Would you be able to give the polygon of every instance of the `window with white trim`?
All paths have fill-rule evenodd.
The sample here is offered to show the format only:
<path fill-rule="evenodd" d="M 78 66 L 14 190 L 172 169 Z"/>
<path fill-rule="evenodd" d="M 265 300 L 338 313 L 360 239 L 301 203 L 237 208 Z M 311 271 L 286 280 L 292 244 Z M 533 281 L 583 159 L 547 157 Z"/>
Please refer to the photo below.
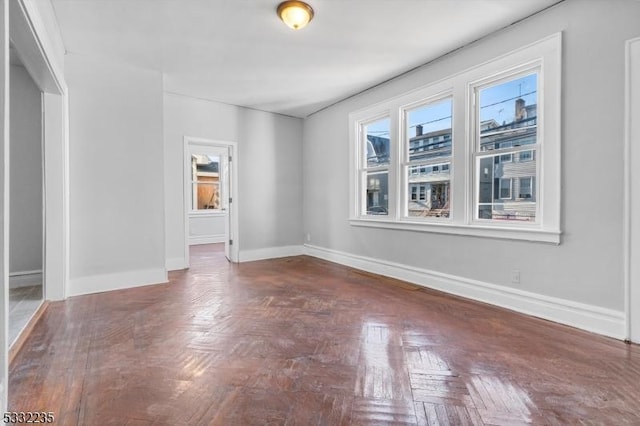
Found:
<path fill-rule="evenodd" d="M 513 181 L 521 176 L 537 176 L 536 162 L 531 160 L 521 161 L 521 154 L 525 152 L 532 154 L 540 147 L 538 136 L 538 78 L 539 70 L 536 65 L 526 73 L 486 82 L 475 87 L 475 98 L 478 99 L 476 113 L 475 150 L 476 178 L 477 186 L 475 203 L 477 207 L 475 217 L 479 220 L 536 222 L 537 206 L 535 200 L 512 197 Z"/>
<path fill-rule="evenodd" d="M 360 156 L 359 160 L 360 168 L 359 174 L 361 193 L 364 201 L 362 205 L 364 208 L 361 214 L 368 215 L 388 215 L 389 195 L 390 136 L 390 120 L 387 116 L 366 122 L 360 123 Z"/>
<path fill-rule="evenodd" d="M 202 154 L 191 154 L 191 204 L 191 211 L 214 210 L 219 210 L 221 198 L 220 195 L 220 184 L 219 157 Z"/>
<path fill-rule="evenodd" d="M 410 218 L 441 217 L 449 217 L 450 207 L 449 199 L 450 195 L 450 167 L 452 152 L 451 126 L 452 120 L 452 100 L 450 96 L 438 99 L 434 99 L 417 106 L 404 110 L 406 128 L 403 149 L 403 172 L 404 187 L 410 190 L 418 184 L 420 188 L 420 195 L 418 200 L 411 198 L 403 207 L 403 217 Z"/>
<path fill-rule="evenodd" d="M 350 197 L 352 206 L 349 222 L 353 225 L 560 243 L 560 126 L 561 34 L 557 34 L 498 58 L 406 94 L 350 114 L 352 164 Z"/>

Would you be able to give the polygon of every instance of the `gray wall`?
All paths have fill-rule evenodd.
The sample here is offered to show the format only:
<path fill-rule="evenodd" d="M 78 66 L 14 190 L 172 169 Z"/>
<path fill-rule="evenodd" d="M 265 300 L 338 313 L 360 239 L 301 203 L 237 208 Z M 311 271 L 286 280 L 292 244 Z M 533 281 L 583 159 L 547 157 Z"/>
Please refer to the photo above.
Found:
<path fill-rule="evenodd" d="M 304 167 L 304 233 L 311 233 L 311 244 L 356 255 L 367 256 L 541 294 L 622 311 L 624 302 L 622 268 L 624 66 L 624 41 L 640 34 L 640 1 L 590 1 L 572 0 L 559 5 L 453 53 L 417 70 L 311 116 L 305 120 L 303 161 Z M 563 239 L 559 246 L 536 243 L 357 227 L 349 226 L 349 142 L 348 113 L 439 80 L 559 31 L 563 31 L 563 64 L 562 195 Z M 521 270 L 521 284 L 511 284 L 511 269 Z"/>
<path fill-rule="evenodd" d="M 11 87 L 10 100 L 10 200 L 10 273 L 15 273 L 42 270 L 43 234 L 42 127 L 42 116 L 41 93 L 23 66 L 11 66 L 10 83 Z"/>
<path fill-rule="evenodd" d="M 108 281 L 118 282 L 115 286 L 131 286 L 157 280 L 158 272 L 164 273 L 164 209 L 162 119 L 162 79 L 159 73 L 118 64 L 95 58 L 70 54 L 65 57 L 65 75 L 69 90 L 70 118 L 70 294 L 74 294 L 110 289 Z M 101 281 L 98 277 L 113 274 L 121 276 Z"/>
<path fill-rule="evenodd" d="M 213 140 L 238 142 L 238 161 L 234 162 L 238 172 L 240 252 L 259 249 L 302 244 L 302 126 L 302 120 L 295 118 L 171 94 L 165 94 L 164 99 L 165 188 L 166 232 L 166 250 L 167 264 L 170 269 L 178 268 L 184 263 L 183 142 L 184 135 Z"/>

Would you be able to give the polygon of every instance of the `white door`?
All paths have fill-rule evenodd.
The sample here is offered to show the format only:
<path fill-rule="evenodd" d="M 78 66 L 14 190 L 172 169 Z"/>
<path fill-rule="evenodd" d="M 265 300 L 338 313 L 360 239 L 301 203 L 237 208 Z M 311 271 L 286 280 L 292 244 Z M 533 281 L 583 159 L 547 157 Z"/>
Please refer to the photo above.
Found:
<path fill-rule="evenodd" d="M 640 343 L 640 116 L 640 38 L 627 41 L 627 77 L 626 81 L 627 87 L 625 92 L 627 97 L 626 104 L 626 138 L 628 159 L 626 164 L 627 168 L 627 186 L 626 195 L 629 199 L 627 215 L 628 236 L 627 274 L 627 280 L 629 288 L 627 308 L 628 313 L 629 337 L 632 342 Z"/>

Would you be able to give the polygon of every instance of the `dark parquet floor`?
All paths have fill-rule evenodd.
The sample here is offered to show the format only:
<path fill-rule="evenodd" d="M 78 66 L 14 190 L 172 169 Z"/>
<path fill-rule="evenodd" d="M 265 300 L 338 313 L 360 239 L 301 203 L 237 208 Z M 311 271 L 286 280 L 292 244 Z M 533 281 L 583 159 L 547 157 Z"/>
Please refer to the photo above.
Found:
<path fill-rule="evenodd" d="M 51 304 L 10 367 L 10 411 L 54 411 L 57 425 L 233 425 L 452 424 L 456 425 L 579 424 L 640 424 L 640 348 L 560 325 L 364 273 L 306 256 L 233 265 L 226 262 L 218 246 L 197 246 L 192 249 L 192 269 L 171 273 L 169 284 L 77 297 Z"/>

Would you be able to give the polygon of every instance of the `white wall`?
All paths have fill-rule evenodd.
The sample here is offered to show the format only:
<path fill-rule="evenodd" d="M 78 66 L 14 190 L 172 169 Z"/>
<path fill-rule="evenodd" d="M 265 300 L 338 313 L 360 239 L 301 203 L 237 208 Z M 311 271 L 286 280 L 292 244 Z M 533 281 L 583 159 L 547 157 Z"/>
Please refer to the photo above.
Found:
<path fill-rule="evenodd" d="M 302 244 L 302 166 L 300 160 L 302 156 L 302 120 L 295 118 L 166 93 L 164 99 L 165 189 L 166 243 L 167 268 L 180 269 L 185 264 L 184 253 L 183 162 L 183 137 L 188 136 L 223 141 L 238 142 L 238 162 L 234 162 L 239 174 L 239 199 L 235 204 L 239 211 L 239 241 L 241 253 L 248 252 Z"/>
<path fill-rule="evenodd" d="M 225 234 L 225 222 L 227 218 L 226 214 L 222 213 L 221 214 L 203 215 L 190 215 L 189 220 L 189 245 L 216 243 L 224 242 Z"/>
<path fill-rule="evenodd" d="M 43 188 L 42 173 L 43 169 L 42 156 L 42 112 L 41 93 L 23 66 L 11 66 L 10 76 L 11 98 L 10 133 L 11 137 L 10 158 L 10 273 L 42 271 L 43 233 Z"/>
<path fill-rule="evenodd" d="M 636 1 L 597 2 L 576 0 L 566 2 L 453 53 L 417 70 L 311 116 L 304 121 L 304 231 L 311 234 L 311 245 L 343 253 L 375 259 L 500 286 L 496 294 L 512 289 L 522 295 L 538 295 L 555 300 L 576 302 L 596 316 L 603 312 L 614 325 L 610 330 L 593 330 L 621 337 L 623 317 L 622 236 L 623 174 L 624 41 L 640 34 L 640 3 Z M 563 162 L 562 242 L 559 246 L 514 241 L 356 227 L 349 226 L 349 164 L 348 113 L 441 79 L 559 31 L 563 31 Z M 521 270 L 521 284 L 511 284 L 512 269 Z M 467 285 L 468 294 L 473 292 L 474 283 Z"/>
<path fill-rule="evenodd" d="M 70 126 L 70 279 L 68 295 L 87 293 L 166 281 L 164 254 L 164 209 L 162 119 L 162 79 L 159 73 L 117 64 L 95 58 L 70 54 L 66 56 L 65 71 L 69 92 Z"/>

